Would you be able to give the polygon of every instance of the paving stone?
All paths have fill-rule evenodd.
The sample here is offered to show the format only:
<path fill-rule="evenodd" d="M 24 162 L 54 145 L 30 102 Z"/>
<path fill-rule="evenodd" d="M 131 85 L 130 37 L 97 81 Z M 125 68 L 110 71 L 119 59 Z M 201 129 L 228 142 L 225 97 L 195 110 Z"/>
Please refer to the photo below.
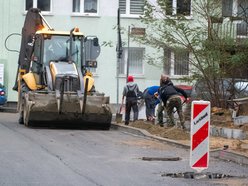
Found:
<path fill-rule="evenodd" d="M 233 118 L 234 125 L 238 125 L 239 126 L 240 125 L 244 125 L 242 124 L 248 123 L 248 116 L 240 116 Z"/>

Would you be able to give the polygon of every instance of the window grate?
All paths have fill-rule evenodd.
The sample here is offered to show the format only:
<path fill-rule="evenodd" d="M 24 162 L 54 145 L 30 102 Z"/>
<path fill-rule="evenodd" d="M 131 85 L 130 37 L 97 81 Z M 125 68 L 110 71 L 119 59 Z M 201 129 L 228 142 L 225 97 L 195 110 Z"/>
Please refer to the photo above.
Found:
<path fill-rule="evenodd" d="M 119 2 L 120 14 L 126 14 L 126 0 L 119 0 Z"/>
<path fill-rule="evenodd" d="M 189 53 L 187 52 L 180 51 L 182 52 L 178 53 L 180 52 L 175 52 L 174 55 L 175 55 L 174 68 L 174 75 L 189 75 Z"/>
<path fill-rule="evenodd" d="M 142 15 L 144 11 L 144 0 L 119 0 L 119 4 L 120 12 L 121 14 L 134 15 Z"/>
<path fill-rule="evenodd" d="M 143 48 L 134 47 L 130 47 L 129 50 L 129 72 L 130 74 L 143 75 L 143 60 L 145 49 Z M 126 74 L 127 68 L 128 52 L 128 48 L 126 47 L 123 48 L 123 53 L 121 62 L 119 68 L 119 74 Z"/>
<path fill-rule="evenodd" d="M 131 0 L 130 3 L 130 14 L 136 14 L 140 15 L 143 14 L 144 10 L 144 0 Z"/>

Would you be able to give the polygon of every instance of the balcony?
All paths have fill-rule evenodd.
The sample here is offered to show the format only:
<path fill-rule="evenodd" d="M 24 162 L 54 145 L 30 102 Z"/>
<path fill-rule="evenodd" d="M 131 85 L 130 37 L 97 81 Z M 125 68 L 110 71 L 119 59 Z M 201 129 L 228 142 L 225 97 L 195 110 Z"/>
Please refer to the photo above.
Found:
<path fill-rule="evenodd" d="M 239 20 L 237 21 L 223 21 L 222 23 L 218 22 L 217 23 L 213 23 L 213 28 L 215 33 L 219 38 L 228 39 L 234 39 L 236 45 L 241 46 L 239 45 L 243 45 L 248 42 L 248 24 L 244 21 Z"/>

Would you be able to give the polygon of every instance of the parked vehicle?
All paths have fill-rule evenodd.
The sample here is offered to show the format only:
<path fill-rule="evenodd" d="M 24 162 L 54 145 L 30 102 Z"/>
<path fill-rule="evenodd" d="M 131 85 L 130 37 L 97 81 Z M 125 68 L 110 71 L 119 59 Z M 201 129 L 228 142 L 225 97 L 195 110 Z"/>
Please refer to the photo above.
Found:
<path fill-rule="evenodd" d="M 248 80 L 246 79 L 240 79 L 226 78 L 224 79 L 220 79 L 213 81 L 211 81 L 207 82 L 203 80 L 197 81 L 193 87 L 192 92 L 192 98 L 195 99 L 199 99 L 211 101 L 215 103 L 218 99 L 221 103 L 227 103 L 227 100 L 231 100 L 237 98 L 239 98 L 248 97 Z"/>
<path fill-rule="evenodd" d="M 176 87 L 183 89 L 186 93 L 189 99 L 190 102 L 193 87 L 189 85 L 176 85 Z M 181 96 L 182 101 L 184 102 L 185 100 L 184 96 Z"/>
<path fill-rule="evenodd" d="M 6 90 L 5 92 L 5 88 L 0 82 L 0 106 L 4 105 L 7 101 Z"/>

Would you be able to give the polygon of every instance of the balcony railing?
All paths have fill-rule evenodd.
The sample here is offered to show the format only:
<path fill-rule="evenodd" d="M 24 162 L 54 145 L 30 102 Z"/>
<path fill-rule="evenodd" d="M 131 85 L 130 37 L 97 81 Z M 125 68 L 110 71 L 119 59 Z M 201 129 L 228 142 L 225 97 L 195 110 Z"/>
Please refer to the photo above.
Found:
<path fill-rule="evenodd" d="M 214 31 L 217 36 L 224 39 L 227 38 L 234 39 L 237 43 L 242 44 L 248 41 L 248 24 L 245 22 L 244 21 L 234 22 L 228 21 L 230 22 L 218 23 L 214 23 L 213 26 Z"/>

